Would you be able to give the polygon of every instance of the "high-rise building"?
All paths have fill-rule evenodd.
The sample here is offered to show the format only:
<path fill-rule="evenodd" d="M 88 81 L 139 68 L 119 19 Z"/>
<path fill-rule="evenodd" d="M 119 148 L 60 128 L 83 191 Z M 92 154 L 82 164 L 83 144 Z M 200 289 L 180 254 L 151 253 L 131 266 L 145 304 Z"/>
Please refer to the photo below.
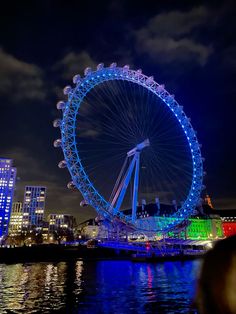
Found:
<path fill-rule="evenodd" d="M 40 229 L 42 226 L 44 215 L 45 204 L 46 192 L 46 187 L 38 186 L 26 186 L 25 189 L 24 197 L 23 212 L 23 229 L 29 229 L 33 228 Z"/>
<path fill-rule="evenodd" d="M 18 235 L 20 234 L 22 230 L 23 216 L 23 211 L 22 202 L 13 202 L 11 213 L 10 221 L 9 226 L 9 232 L 8 230 L 9 235 L 13 236 Z"/>
<path fill-rule="evenodd" d="M 1 158 L 0 159 L 0 237 L 8 234 L 8 229 L 12 204 L 14 192 L 16 175 L 16 168 L 12 167 L 12 163 L 13 163 L 11 159 Z"/>

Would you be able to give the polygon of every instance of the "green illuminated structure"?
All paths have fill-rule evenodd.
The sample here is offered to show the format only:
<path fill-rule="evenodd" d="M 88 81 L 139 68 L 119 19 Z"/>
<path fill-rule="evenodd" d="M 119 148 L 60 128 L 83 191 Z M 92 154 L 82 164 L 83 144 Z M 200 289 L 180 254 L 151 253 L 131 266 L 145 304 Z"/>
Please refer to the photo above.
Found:
<path fill-rule="evenodd" d="M 212 239 L 224 238 L 223 228 L 222 226 L 222 222 L 220 218 L 213 218 L 215 219 L 205 218 L 205 219 L 195 217 L 197 218 L 190 218 L 189 220 L 190 224 L 188 225 L 179 232 L 175 231 L 171 232 L 168 233 L 168 237 L 173 238 L 187 239 L 194 240 L 208 240 Z M 161 219 L 166 219 L 170 220 L 174 218 L 164 217 Z"/>
<path fill-rule="evenodd" d="M 199 240 L 204 240 L 222 238 L 224 237 L 222 225 L 222 223 L 220 219 L 209 219 L 191 218 L 190 220 L 191 224 L 187 227 L 186 234 L 186 238 L 194 240 L 201 239 Z"/>

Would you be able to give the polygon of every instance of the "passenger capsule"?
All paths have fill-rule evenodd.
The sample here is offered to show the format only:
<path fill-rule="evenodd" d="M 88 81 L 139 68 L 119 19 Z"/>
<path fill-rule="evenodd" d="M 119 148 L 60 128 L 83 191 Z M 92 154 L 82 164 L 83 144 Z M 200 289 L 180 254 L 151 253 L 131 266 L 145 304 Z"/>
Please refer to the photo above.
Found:
<path fill-rule="evenodd" d="M 86 69 L 85 67 L 84 74 L 85 76 L 89 75 L 92 71 L 91 67 L 87 67 Z"/>
<path fill-rule="evenodd" d="M 163 84 L 158 86 L 157 87 L 157 92 L 162 92 L 163 91 L 165 86 Z"/>
<path fill-rule="evenodd" d="M 61 139 L 56 139 L 53 144 L 54 147 L 57 148 L 61 147 L 62 143 Z"/>
<path fill-rule="evenodd" d="M 104 68 L 104 64 L 103 63 L 99 63 L 97 66 L 97 70 L 102 70 Z"/>
<path fill-rule="evenodd" d="M 72 87 L 70 86 L 66 86 L 63 90 L 64 95 L 68 95 L 72 90 Z"/>
<path fill-rule="evenodd" d="M 81 76 L 78 74 L 74 76 L 73 79 L 73 83 L 76 84 L 80 82 L 81 80 Z"/>
<path fill-rule="evenodd" d="M 169 103 L 173 103 L 174 102 L 174 98 L 173 95 L 169 95 L 167 98 L 167 102 Z"/>
<path fill-rule="evenodd" d="M 72 182 L 74 181 L 70 181 L 67 185 L 67 188 L 70 189 L 75 189 L 76 187 L 74 183 Z"/>
<path fill-rule="evenodd" d="M 98 223 L 104 220 L 102 216 L 99 216 L 95 217 L 95 222 Z"/>
<path fill-rule="evenodd" d="M 61 119 L 57 119 L 53 121 L 53 127 L 55 127 L 56 128 L 61 126 Z"/>
<path fill-rule="evenodd" d="M 56 103 L 58 104 L 56 106 L 58 110 L 63 110 L 64 109 L 66 105 L 64 101 L 60 101 Z"/>
<path fill-rule="evenodd" d="M 59 162 L 58 165 L 59 168 L 62 169 L 66 167 L 66 162 L 67 161 L 63 160 Z"/>
<path fill-rule="evenodd" d="M 154 78 L 155 77 L 151 76 L 147 78 L 146 82 L 149 83 L 153 82 Z"/>
<path fill-rule="evenodd" d="M 129 65 L 125 65 L 124 67 L 123 65 L 123 69 L 127 71 L 128 69 L 129 71 L 130 67 Z"/>
<path fill-rule="evenodd" d="M 114 62 L 110 64 L 110 68 L 116 68 L 117 64 L 117 63 Z"/>
<path fill-rule="evenodd" d="M 88 206 L 88 204 L 87 199 L 86 201 L 85 199 L 80 202 L 80 207 L 84 207 Z"/>

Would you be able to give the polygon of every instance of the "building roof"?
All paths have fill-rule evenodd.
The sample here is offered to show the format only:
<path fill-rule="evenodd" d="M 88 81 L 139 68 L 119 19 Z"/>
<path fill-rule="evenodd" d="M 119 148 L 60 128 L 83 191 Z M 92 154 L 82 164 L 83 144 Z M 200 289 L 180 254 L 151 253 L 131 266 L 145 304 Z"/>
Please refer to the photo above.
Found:
<path fill-rule="evenodd" d="M 219 215 L 221 217 L 236 217 L 236 209 L 217 209 L 207 208 L 206 213 L 206 214 L 211 215 Z"/>

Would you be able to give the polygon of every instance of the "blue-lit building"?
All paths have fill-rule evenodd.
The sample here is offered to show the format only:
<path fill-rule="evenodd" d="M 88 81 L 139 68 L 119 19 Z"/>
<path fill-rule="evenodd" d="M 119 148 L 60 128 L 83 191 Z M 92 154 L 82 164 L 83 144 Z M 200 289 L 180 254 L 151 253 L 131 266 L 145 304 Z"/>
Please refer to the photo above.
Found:
<path fill-rule="evenodd" d="M 23 230 L 30 229 L 34 228 L 38 230 L 42 228 L 45 207 L 46 191 L 46 187 L 40 186 L 26 186 L 25 189 L 24 197 L 23 212 Z"/>
<path fill-rule="evenodd" d="M 12 167 L 13 162 L 11 159 L 1 158 L 0 159 L 0 237 L 8 234 L 8 229 L 10 218 L 13 199 L 15 185 L 16 173 L 16 168 Z"/>

